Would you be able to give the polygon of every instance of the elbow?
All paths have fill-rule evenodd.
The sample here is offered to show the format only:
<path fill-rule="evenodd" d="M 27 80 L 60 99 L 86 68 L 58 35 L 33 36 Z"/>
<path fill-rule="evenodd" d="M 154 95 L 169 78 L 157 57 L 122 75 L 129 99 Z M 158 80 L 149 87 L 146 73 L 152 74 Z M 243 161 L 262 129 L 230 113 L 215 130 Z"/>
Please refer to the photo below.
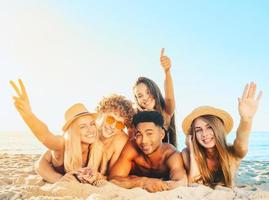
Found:
<path fill-rule="evenodd" d="M 236 153 L 239 158 L 243 158 L 247 155 L 248 151 L 248 148 L 246 147 L 241 147 L 237 149 Z"/>
<path fill-rule="evenodd" d="M 39 175 L 41 174 L 40 165 L 40 161 L 39 160 L 35 162 L 34 167 L 35 172 Z"/>
<path fill-rule="evenodd" d="M 112 180 L 116 179 L 116 176 L 115 176 L 111 174 L 110 173 L 107 177 L 108 181 L 112 181 Z"/>

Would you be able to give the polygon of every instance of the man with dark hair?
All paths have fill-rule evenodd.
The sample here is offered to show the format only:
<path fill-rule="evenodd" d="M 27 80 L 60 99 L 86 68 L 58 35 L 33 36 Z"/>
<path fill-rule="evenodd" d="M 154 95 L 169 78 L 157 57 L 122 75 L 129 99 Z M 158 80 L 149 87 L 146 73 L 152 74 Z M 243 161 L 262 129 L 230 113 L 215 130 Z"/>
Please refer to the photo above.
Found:
<path fill-rule="evenodd" d="M 180 185 L 185 186 L 187 185 L 187 179 L 186 172 L 183 166 L 183 162 L 181 153 L 177 152 L 172 144 L 162 143 L 162 139 L 164 138 L 165 134 L 163 127 L 164 120 L 161 114 L 156 111 L 143 111 L 134 115 L 132 122 L 136 129 L 133 140 L 128 141 L 121 153 L 120 157 L 110 171 L 109 179 L 114 183 L 120 186 L 127 188 L 141 187 L 150 192 L 162 191 L 172 189 Z"/>

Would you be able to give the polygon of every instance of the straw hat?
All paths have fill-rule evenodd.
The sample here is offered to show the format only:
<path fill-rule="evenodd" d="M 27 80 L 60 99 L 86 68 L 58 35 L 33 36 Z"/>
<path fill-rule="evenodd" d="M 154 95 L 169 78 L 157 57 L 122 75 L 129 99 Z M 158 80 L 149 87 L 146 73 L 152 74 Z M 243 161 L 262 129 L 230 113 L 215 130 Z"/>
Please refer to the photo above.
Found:
<path fill-rule="evenodd" d="M 227 134 L 230 132 L 233 126 L 233 120 L 231 116 L 225 111 L 220 109 L 209 106 L 202 106 L 195 109 L 183 120 L 182 125 L 183 132 L 187 135 L 193 121 L 197 118 L 204 115 L 212 115 L 216 116 L 222 120 Z"/>
<path fill-rule="evenodd" d="M 74 120 L 78 118 L 79 117 L 87 115 L 94 116 L 92 117 L 97 118 L 97 113 L 90 113 L 83 104 L 79 103 L 77 103 L 70 107 L 65 113 L 65 120 L 66 122 L 62 129 L 65 133 L 66 132 L 68 128 Z"/>

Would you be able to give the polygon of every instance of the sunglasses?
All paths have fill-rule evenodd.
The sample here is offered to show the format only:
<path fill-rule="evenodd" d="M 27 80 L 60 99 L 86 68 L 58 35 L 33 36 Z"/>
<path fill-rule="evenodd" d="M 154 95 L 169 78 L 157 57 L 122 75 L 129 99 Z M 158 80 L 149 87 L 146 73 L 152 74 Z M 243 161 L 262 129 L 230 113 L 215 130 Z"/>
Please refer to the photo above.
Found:
<path fill-rule="evenodd" d="M 125 128 L 125 126 L 123 122 L 119 121 L 118 121 L 112 116 L 107 116 L 106 119 L 106 123 L 111 124 L 109 125 L 116 123 L 115 126 L 117 129 L 121 130 Z"/>

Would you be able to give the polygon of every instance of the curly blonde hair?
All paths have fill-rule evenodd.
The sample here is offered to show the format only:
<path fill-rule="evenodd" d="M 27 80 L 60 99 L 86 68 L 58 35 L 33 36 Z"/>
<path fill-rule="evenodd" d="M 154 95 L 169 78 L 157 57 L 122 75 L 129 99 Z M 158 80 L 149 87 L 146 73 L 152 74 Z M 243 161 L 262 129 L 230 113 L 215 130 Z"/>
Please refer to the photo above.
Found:
<path fill-rule="evenodd" d="M 125 97 L 121 95 L 116 94 L 112 94 L 112 95 L 105 97 L 99 102 L 97 107 L 96 110 L 98 113 L 111 112 L 119 112 L 120 116 L 124 118 L 125 124 L 128 129 L 131 125 L 132 120 L 133 116 L 135 113 L 132 102 Z"/>

